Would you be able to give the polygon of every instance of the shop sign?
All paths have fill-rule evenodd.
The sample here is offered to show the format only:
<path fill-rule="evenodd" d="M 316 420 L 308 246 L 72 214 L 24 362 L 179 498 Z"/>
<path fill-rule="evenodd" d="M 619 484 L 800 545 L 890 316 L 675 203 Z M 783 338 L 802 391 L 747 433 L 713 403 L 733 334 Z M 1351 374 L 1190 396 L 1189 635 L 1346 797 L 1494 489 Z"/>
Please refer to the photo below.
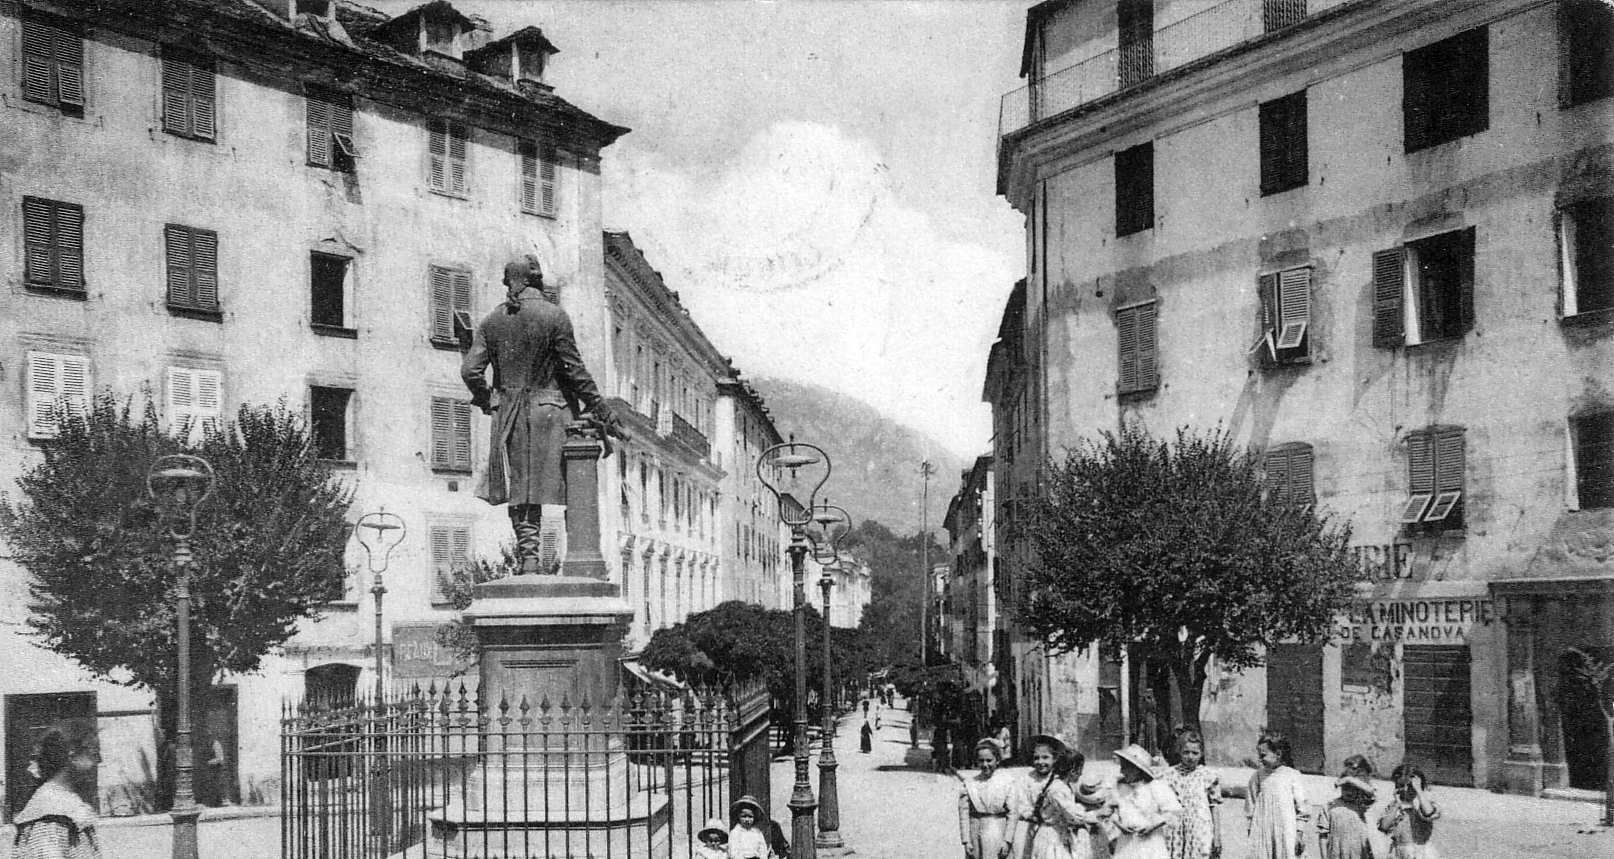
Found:
<path fill-rule="evenodd" d="M 1414 570 L 1414 558 L 1413 545 L 1409 542 L 1397 542 L 1390 544 L 1353 546 L 1352 550 L 1359 566 L 1369 579 L 1383 581 L 1408 580 L 1413 578 Z"/>
<path fill-rule="evenodd" d="M 443 679 L 466 670 L 471 666 L 456 657 L 453 647 L 447 647 L 439 643 L 438 630 L 445 624 L 429 623 L 397 624 L 393 626 L 392 651 L 393 677 L 398 678 Z"/>
<path fill-rule="evenodd" d="M 1342 642 L 1403 642 L 1437 644 L 1466 644 L 1475 627 L 1488 627 L 1497 619 L 1494 604 L 1488 597 L 1378 600 L 1352 605 L 1335 636 Z"/>

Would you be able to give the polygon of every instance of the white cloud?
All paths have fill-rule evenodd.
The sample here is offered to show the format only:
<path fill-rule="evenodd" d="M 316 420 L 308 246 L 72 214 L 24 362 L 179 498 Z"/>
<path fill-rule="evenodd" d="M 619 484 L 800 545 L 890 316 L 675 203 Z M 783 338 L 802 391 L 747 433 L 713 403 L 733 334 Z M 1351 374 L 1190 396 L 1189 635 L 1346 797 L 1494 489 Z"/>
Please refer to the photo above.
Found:
<path fill-rule="evenodd" d="M 828 125 L 778 121 L 752 137 L 729 166 L 697 173 L 632 146 L 630 137 L 606 151 L 606 222 L 612 229 L 627 229 L 716 344 L 748 375 L 783 377 L 816 383 L 873 403 L 887 413 L 925 431 L 964 456 L 984 451 L 989 437 L 989 413 L 979 400 L 984 364 L 1004 300 L 1018 272 L 1019 219 L 1004 206 L 1001 227 L 974 244 L 947 240 L 924 213 L 898 198 L 877 147 Z"/>

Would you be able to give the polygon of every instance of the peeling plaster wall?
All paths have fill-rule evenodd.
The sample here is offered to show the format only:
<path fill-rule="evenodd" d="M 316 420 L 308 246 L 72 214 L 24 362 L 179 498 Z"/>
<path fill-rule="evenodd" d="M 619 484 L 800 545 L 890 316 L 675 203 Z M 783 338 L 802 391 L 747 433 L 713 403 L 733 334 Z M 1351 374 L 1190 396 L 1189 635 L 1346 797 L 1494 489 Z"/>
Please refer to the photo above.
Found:
<path fill-rule="evenodd" d="M 1614 325 L 1560 323 L 1555 208 L 1565 199 L 1614 193 L 1609 101 L 1559 108 L 1557 24 L 1554 6 L 1490 3 L 1467 19 L 1443 20 L 1402 36 L 1380 56 L 1319 54 L 1187 115 L 1143 114 L 1140 128 L 1125 101 L 1115 111 L 1116 135 L 1096 129 L 1098 143 L 1038 156 L 1035 187 L 1045 189 L 1049 448 L 1056 452 L 1131 418 L 1162 434 L 1187 423 L 1204 429 L 1220 423 L 1252 447 L 1296 441 L 1313 445 L 1318 504 L 1352 523 L 1358 546 L 1402 543 L 1397 515 L 1407 496 L 1406 432 L 1440 422 L 1467 428 L 1466 534 L 1460 538 L 1413 540 L 1407 578 L 1376 582 L 1374 599 L 1488 598 L 1487 580 L 1524 575 L 1563 517 L 1574 490 L 1568 462 L 1567 417 L 1583 405 L 1613 405 Z M 1466 226 L 1476 228 L 1476 328 L 1459 340 L 1393 349 L 1371 346 L 1372 253 L 1412 240 Z M 1403 152 L 1400 53 L 1465 29 L 1490 15 L 1490 118 L 1486 131 L 1419 152 Z M 1400 645 L 1387 645 L 1396 661 L 1390 690 L 1343 690 L 1338 648 L 1324 652 L 1325 765 L 1332 770 L 1348 754 L 1371 751 L 1385 767 L 1403 754 Z M 1298 367 L 1261 369 L 1247 352 L 1260 331 L 1257 274 L 1303 264 L 1313 266 L 1312 362 Z M 1310 181 L 1307 187 L 1264 198 L 1258 194 L 1257 103 L 1308 88 Z M 1505 651 L 1498 621 L 1471 630 L 1474 779 L 1495 786 L 1506 751 Z M 1202 709 L 1213 759 L 1234 763 L 1251 755 L 1266 703 L 1265 670 L 1257 668 L 1238 678 L 1214 674 Z M 1118 404 L 1115 308 L 1150 298 L 1158 300 L 1159 391 L 1134 402 Z M 1113 152 L 1154 140 L 1156 227 L 1130 237 L 1114 237 Z M 1614 575 L 1607 557 L 1589 565 L 1593 575 Z M 1581 561 L 1559 575 L 1587 574 Z"/>

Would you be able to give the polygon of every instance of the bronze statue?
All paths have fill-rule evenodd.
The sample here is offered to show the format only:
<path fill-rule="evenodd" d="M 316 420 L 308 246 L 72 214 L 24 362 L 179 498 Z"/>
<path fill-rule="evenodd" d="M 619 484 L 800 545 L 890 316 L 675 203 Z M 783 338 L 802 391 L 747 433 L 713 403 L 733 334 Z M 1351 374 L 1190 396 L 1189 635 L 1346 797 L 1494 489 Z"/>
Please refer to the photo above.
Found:
<path fill-rule="evenodd" d="M 529 255 L 506 264 L 503 276 L 508 298 L 476 326 L 460 372 L 471 393 L 471 403 L 494 416 L 487 467 L 476 495 L 491 504 L 508 503 L 520 573 L 555 573 L 564 551 L 564 515 L 566 499 L 562 453 L 568 424 L 584 410 L 608 430 L 615 430 L 616 422 L 579 355 L 570 318 L 545 290 L 542 269 L 536 257 Z M 492 385 L 483 376 L 491 363 Z"/>

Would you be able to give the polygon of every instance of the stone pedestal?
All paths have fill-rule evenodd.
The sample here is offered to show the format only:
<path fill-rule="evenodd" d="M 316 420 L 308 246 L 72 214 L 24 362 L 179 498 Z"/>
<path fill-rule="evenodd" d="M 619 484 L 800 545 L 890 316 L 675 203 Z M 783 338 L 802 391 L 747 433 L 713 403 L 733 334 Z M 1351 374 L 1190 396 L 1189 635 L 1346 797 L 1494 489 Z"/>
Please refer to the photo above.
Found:
<path fill-rule="evenodd" d="M 648 855 L 666 845 L 671 809 L 668 796 L 636 789 L 620 734 L 601 727 L 597 715 L 616 695 L 622 643 L 634 612 L 608 578 L 600 550 L 597 481 L 600 440 L 575 432 L 566 445 L 568 553 L 559 576 L 517 575 L 477 585 L 463 617 L 474 628 L 480 651 L 480 694 L 491 723 L 482 730 L 480 750 L 462 790 L 444 807 L 429 813 L 428 855 L 478 859 Z M 586 704 L 596 712 L 593 731 L 581 724 L 581 707 Z M 563 701 L 572 707 L 569 726 L 561 725 Z M 524 715 L 520 709 L 523 698 L 530 708 Z"/>

